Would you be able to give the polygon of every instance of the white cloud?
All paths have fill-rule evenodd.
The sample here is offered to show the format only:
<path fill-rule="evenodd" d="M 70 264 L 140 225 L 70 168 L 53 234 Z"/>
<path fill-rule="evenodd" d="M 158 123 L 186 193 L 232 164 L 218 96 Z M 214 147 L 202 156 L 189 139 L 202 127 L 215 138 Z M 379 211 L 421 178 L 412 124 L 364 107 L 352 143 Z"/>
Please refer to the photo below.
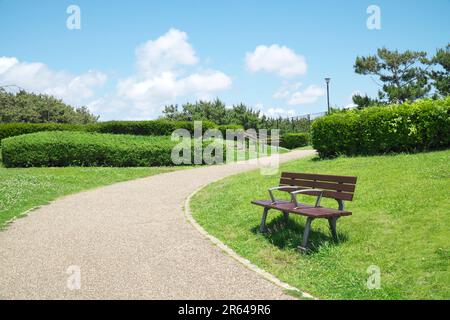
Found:
<path fill-rule="evenodd" d="M 130 108 L 129 103 L 123 99 L 121 99 L 114 93 L 112 94 L 106 94 L 103 96 L 90 102 L 87 106 L 92 113 L 101 115 L 101 121 L 110 120 L 133 120 L 138 119 L 137 115 L 133 108 Z M 143 114 L 140 111 L 139 114 Z"/>
<path fill-rule="evenodd" d="M 227 89 L 231 86 L 231 80 L 228 76 L 221 72 L 213 70 L 208 70 L 198 73 L 194 73 L 184 77 L 178 77 L 176 73 L 172 71 L 165 71 L 150 77 L 138 78 L 140 77 L 133 77 L 123 80 L 118 83 L 118 95 L 136 102 L 148 102 L 150 107 L 150 103 L 159 101 L 163 102 L 166 101 L 168 102 L 180 96 L 192 94 L 199 99 L 203 98 L 208 99 L 211 93 L 222 90 Z"/>
<path fill-rule="evenodd" d="M 281 87 L 272 97 L 279 99 L 284 99 L 288 105 L 296 105 L 313 103 L 317 101 L 321 96 L 325 95 L 325 91 L 322 87 L 315 85 L 309 85 L 305 90 L 299 90 L 302 85 L 301 83 L 296 83 L 292 84 L 286 84 Z"/>
<path fill-rule="evenodd" d="M 295 116 L 296 112 L 295 110 L 291 109 L 286 109 L 278 107 L 274 108 L 265 109 L 263 104 L 261 103 L 256 103 L 254 107 L 255 109 L 260 111 L 260 117 L 265 116 L 274 118 L 283 117 L 281 118 L 291 117 Z"/>
<path fill-rule="evenodd" d="M 280 46 L 275 44 L 270 46 L 261 45 L 256 47 L 254 51 L 246 53 L 246 64 L 249 70 L 253 72 L 264 71 L 271 73 L 275 73 L 282 77 L 290 78 L 291 77 L 306 74 L 307 68 L 304 56 L 296 54 L 293 50 L 285 46 Z"/>
<path fill-rule="evenodd" d="M 127 102 L 132 110 L 137 116 L 142 115 L 142 118 L 156 117 L 166 104 L 176 102 L 176 99 L 183 97 L 193 97 L 199 99 L 209 99 L 218 92 L 231 88 L 232 79 L 221 71 L 209 69 L 188 73 L 182 67 L 198 65 L 198 59 L 192 46 L 187 40 L 187 33 L 171 28 L 167 33 L 155 40 L 150 40 L 136 49 L 136 73 L 127 78 L 120 80 L 117 85 L 117 99 Z"/>
<path fill-rule="evenodd" d="M 139 71 L 147 75 L 152 75 L 159 72 L 170 70 L 179 65 L 197 65 L 198 59 L 194 50 L 187 40 L 188 38 L 186 33 L 175 29 L 170 29 L 167 33 L 155 40 L 151 40 L 139 46 L 136 50 L 136 63 Z"/>
<path fill-rule="evenodd" d="M 0 74 L 2 74 L 4 73 L 13 66 L 19 63 L 19 61 L 14 57 L 0 57 Z"/>
<path fill-rule="evenodd" d="M 292 94 L 294 92 L 298 90 L 302 85 L 303 84 L 299 82 L 291 84 L 287 83 L 285 83 L 273 96 L 274 98 L 279 99 L 285 99 L 289 98 Z"/>
<path fill-rule="evenodd" d="M 291 109 L 287 110 L 282 108 L 269 108 L 267 111 L 263 112 L 266 116 L 276 118 L 283 117 L 281 118 L 291 117 L 295 116 L 296 113 L 295 110 Z"/>
<path fill-rule="evenodd" d="M 188 76 L 180 80 L 180 85 L 182 89 L 182 92 L 186 93 L 193 92 L 199 98 L 210 98 L 210 93 L 216 92 L 230 88 L 232 82 L 230 77 L 223 73 L 219 71 L 211 70 L 207 70 L 200 73 L 195 73 Z"/>
<path fill-rule="evenodd" d="M 294 105 L 305 104 L 313 103 L 317 101 L 319 97 L 323 96 L 325 94 L 325 90 L 319 86 L 315 85 L 310 85 L 303 91 L 297 91 L 293 93 L 292 94 L 289 99 L 287 103 L 290 105 Z"/>
<path fill-rule="evenodd" d="M 43 93 L 53 95 L 71 104 L 80 105 L 85 102 L 87 98 L 91 98 L 94 95 L 93 88 L 101 86 L 106 82 L 107 76 L 101 72 L 95 71 L 89 71 L 80 75 L 73 75 L 64 71 L 54 71 L 44 64 L 39 62 L 20 62 L 16 57 L 0 57 L 0 85 L 16 85 L 32 92 Z"/>

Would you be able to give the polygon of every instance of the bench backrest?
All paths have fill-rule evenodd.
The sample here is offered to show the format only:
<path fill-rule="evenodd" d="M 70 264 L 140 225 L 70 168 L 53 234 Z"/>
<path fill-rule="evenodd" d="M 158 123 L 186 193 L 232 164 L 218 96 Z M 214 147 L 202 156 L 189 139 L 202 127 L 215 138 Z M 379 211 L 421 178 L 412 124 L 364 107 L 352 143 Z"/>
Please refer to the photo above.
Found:
<path fill-rule="evenodd" d="M 344 176 L 328 175 L 304 173 L 281 172 L 280 186 L 295 186 L 299 189 L 304 189 L 315 188 L 325 190 L 322 196 L 324 197 L 348 201 L 352 201 L 356 183 L 358 177 L 350 176 Z M 311 192 L 311 195 L 317 195 L 317 192 Z"/>

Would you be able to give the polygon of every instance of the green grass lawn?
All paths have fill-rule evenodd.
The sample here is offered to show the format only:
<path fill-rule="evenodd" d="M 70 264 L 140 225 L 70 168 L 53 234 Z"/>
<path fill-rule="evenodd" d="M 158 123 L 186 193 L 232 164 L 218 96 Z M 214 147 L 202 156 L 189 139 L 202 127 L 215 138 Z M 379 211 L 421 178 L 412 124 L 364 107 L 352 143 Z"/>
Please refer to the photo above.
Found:
<path fill-rule="evenodd" d="M 175 170 L 175 167 L 123 168 L 107 168 L 81 167 L 47 168 L 6 169 L 0 166 L 0 228 L 5 226 L 6 222 L 18 216 L 27 210 L 37 206 L 45 204 L 59 197 L 84 190 L 111 184 L 117 182 L 129 180 Z"/>
<path fill-rule="evenodd" d="M 279 176 L 263 176 L 257 171 L 234 176 L 215 183 L 204 189 L 192 199 L 191 206 L 194 217 L 205 229 L 231 247 L 239 254 L 293 286 L 307 291 L 320 298 L 355 299 L 450 299 L 450 197 L 450 150 L 418 154 L 347 158 L 343 157 L 331 160 L 302 159 L 282 165 L 282 171 L 323 173 L 358 176 L 358 181 L 354 201 L 347 203 L 347 209 L 353 212 L 353 216 L 341 218 L 338 222 L 338 230 L 341 240 L 338 244 L 332 243 L 326 219 L 313 221 L 313 232 L 310 237 L 312 251 L 304 256 L 295 249 L 300 245 L 305 218 L 291 215 L 286 225 L 281 218 L 282 214 L 276 211 L 270 211 L 268 220 L 269 234 L 261 234 L 257 232 L 263 208 L 249 204 L 252 199 L 268 199 L 267 188 L 277 185 Z M 369 290 L 366 285 L 369 276 L 367 270 L 372 264 L 381 268 L 381 288 Z M 334 201 L 327 199 L 322 204 L 336 206 Z M 316 199 L 309 197 L 312 203 Z"/>

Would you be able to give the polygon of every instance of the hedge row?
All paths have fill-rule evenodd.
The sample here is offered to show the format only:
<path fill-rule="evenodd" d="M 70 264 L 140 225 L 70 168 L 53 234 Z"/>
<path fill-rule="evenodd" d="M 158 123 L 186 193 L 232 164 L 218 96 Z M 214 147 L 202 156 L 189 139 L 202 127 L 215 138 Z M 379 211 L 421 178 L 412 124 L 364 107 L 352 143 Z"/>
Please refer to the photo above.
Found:
<path fill-rule="evenodd" d="M 449 147 L 450 143 L 450 97 L 440 100 L 433 100 L 429 99 L 398 105 L 372 107 L 361 110 L 354 110 L 329 115 L 315 120 L 312 125 L 312 140 L 313 146 L 323 158 L 342 154 L 349 155 L 366 155 L 381 154 L 393 152 L 411 152 Z"/>
<path fill-rule="evenodd" d="M 49 123 L 7 123 L 3 124 L 0 124 L 0 141 L 6 138 L 20 135 L 38 132 L 45 131 L 86 131 L 90 125 L 73 125 L 69 124 Z"/>
<path fill-rule="evenodd" d="M 125 167 L 148 166 L 170 166 L 174 165 L 171 158 L 172 150 L 179 143 L 173 140 L 168 136 L 144 136 L 120 135 L 79 132 L 55 131 L 53 132 L 42 132 L 7 138 L 1 141 L 3 162 L 6 167 L 33 167 L 90 166 L 104 166 Z M 193 143 L 190 143 L 191 153 L 191 160 L 193 164 Z M 205 141 L 204 146 L 210 143 Z"/>
<path fill-rule="evenodd" d="M 163 136 L 171 135 L 174 130 L 182 128 L 189 130 L 192 134 L 194 130 L 194 122 L 180 121 L 153 120 L 151 121 L 111 121 L 85 125 L 78 125 L 51 123 L 41 123 L 37 124 L 27 123 L 14 123 L 0 124 L 0 140 L 19 135 L 45 131 L 79 131 L 105 133 L 118 134 L 146 135 Z M 209 129 L 216 128 L 223 130 L 228 126 L 218 126 L 209 121 L 203 121 L 202 126 L 203 132 Z"/>
<path fill-rule="evenodd" d="M 104 122 L 93 125 L 91 131 L 95 131 L 101 133 L 121 134 L 142 135 L 165 136 L 171 135 L 174 130 L 179 129 L 187 129 L 192 134 L 194 131 L 194 122 L 181 121 L 152 120 L 154 121 L 114 121 Z M 203 132 L 209 129 L 217 128 L 216 124 L 209 121 L 202 121 L 202 130 Z"/>
<path fill-rule="evenodd" d="M 216 128 L 220 130 L 222 135 L 225 140 L 226 136 L 226 131 L 229 130 L 235 130 L 233 131 L 239 130 L 243 130 L 243 127 L 240 125 L 235 125 L 229 124 L 231 125 L 220 125 Z"/>
<path fill-rule="evenodd" d="M 309 144 L 310 138 L 309 134 L 307 133 L 289 133 L 281 136 L 280 145 L 282 147 L 289 149 L 293 149 L 306 146 Z"/>

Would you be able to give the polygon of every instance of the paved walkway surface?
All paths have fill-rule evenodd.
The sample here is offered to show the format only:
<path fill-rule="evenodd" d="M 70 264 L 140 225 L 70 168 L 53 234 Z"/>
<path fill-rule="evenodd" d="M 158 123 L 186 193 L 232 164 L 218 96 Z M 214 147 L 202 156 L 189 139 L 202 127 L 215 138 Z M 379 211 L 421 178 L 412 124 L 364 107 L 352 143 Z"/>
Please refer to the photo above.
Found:
<path fill-rule="evenodd" d="M 30 299 L 290 299 L 280 288 L 225 254 L 197 231 L 185 218 L 183 207 L 186 198 L 197 189 L 218 179 L 247 170 L 256 169 L 260 164 L 235 164 L 205 167 L 178 171 L 113 185 L 65 197 L 32 212 L 26 217 L 15 221 L 5 230 L 0 232 L 0 298 L 13 299 L 21 298 Z M 304 150 L 280 155 L 280 161 L 286 161 L 313 154 L 313 151 Z M 69 290 L 68 286 L 77 288 L 77 267 L 80 271 L 81 286 L 79 290 Z"/>

